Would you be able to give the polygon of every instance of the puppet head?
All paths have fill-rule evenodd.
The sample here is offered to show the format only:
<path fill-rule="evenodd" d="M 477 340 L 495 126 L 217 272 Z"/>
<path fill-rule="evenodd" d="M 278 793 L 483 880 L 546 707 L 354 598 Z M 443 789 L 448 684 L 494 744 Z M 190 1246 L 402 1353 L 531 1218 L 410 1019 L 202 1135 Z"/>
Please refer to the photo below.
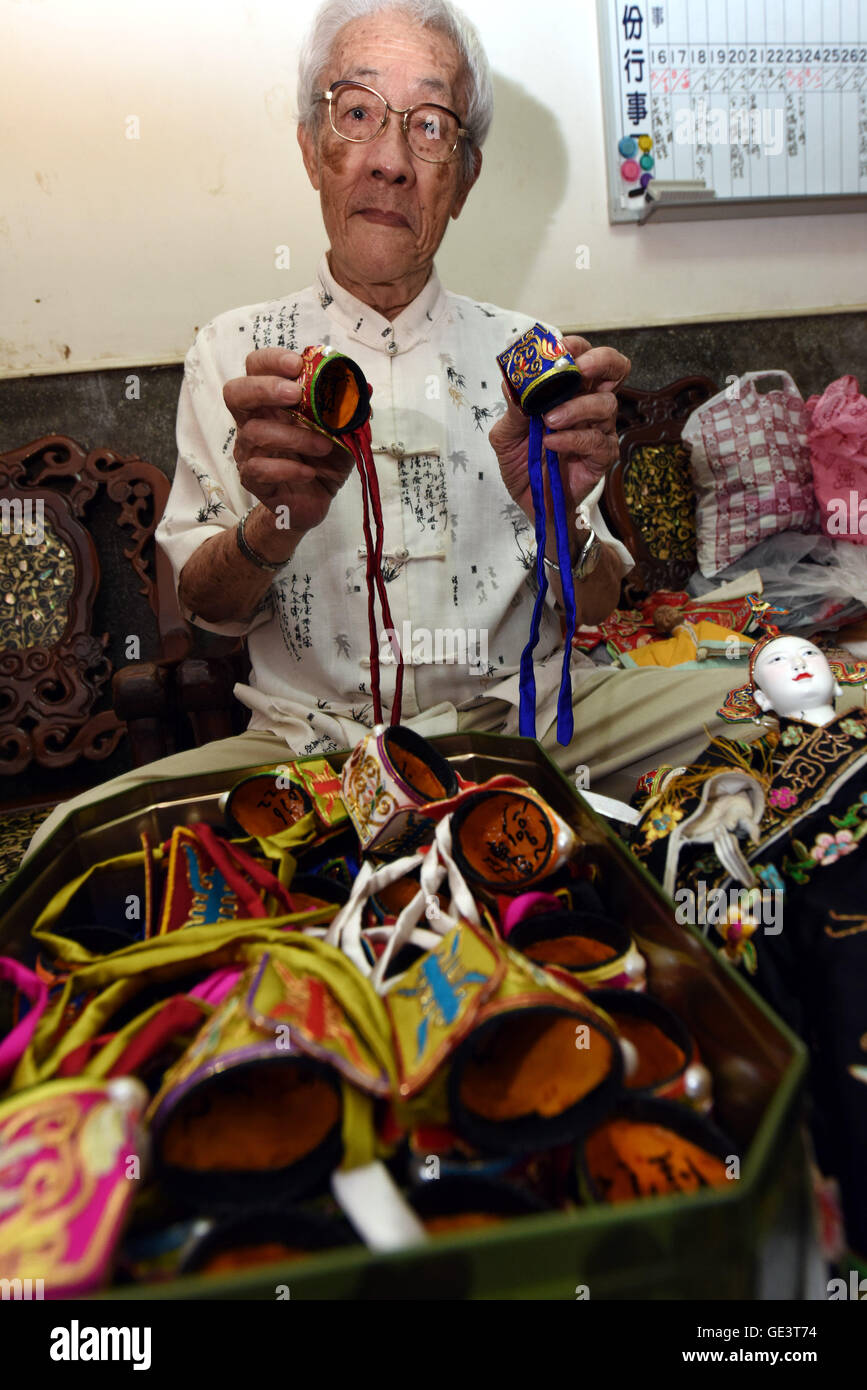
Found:
<path fill-rule="evenodd" d="M 818 726 L 828 723 L 834 714 L 834 699 L 842 693 L 841 687 L 824 654 L 809 640 L 783 635 L 763 644 L 761 651 L 751 653 L 750 670 L 756 703 L 765 713 L 772 710 L 780 715 L 803 719 Z"/>
<path fill-rule="evenodd" d="M 851 668 L 838 661 L 830 661 L 811 640 L 793 635 L 770 633 L 756 642 L 750 654 L 748 684 L 731 691 L 719 714 L 730 721 L 757 720 L 765 713 L 801 720 L 818 726 L 827 724 L 834 716 L 834 699 L 842 693 L 841 682 L 853 685 L 867 680 L 867 664 L 853 660 Z"/>

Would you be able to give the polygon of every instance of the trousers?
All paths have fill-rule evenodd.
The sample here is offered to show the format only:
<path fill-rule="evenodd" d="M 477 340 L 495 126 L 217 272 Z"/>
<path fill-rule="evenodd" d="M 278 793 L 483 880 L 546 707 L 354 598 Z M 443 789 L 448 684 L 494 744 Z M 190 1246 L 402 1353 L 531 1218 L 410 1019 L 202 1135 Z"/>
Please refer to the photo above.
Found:
<path fill-rule="evenodd" d="M 581 787 L 627 801 L 641 775 L 661 764 L 677 766 L 695 761 L 711 736 L 725 735 L 750 740 L 767 731 L 760 723 L 733 725 L 717 718 L 716 711 L 729 689 L 743 679 L 742 668 L 679 669 L 673 668 L 622 669 L 603 667 L 573 673 L 574 736 L 568 747 L 557 744 L 554 719 L 536 734 L 544 750 L 565 774 L 582 768 Z M 83 792 L 58 805 L 37 829 L 24 856 L 25 861 L 77 809 L 135 787 L 197 772 L 232 771 L 287 761 L 296 756 L 278 730 L 248 729 L 241 734 L 168 756 L 130 771 Z M 489 699 L 468 711 L 457 711 L 450 730 L 440 720 L 432 731 L 516 733 L 517 710 L 505 700 Z M 864 703 L 863 689 L 848 687 L 838 703 L 838 712 Z M 425 723 L 413 721 L 413 727 L 425 735 Z"/>
<path fill-rule="evenodd" d="M 695 760 L 710 734 L 732 734 L 732 726 L 717 718 L 716 709 L 739 676 L 734 669 L 684 670 L 670 669 L 622 670 L 611 666 L 574 672 L 575 733 L 567 747 L 557 744 L 556 720 L 536 732 L 544 749 L 565 774 L 584 768 L 581 785 L 627 801 L 639 776 L 663 762 L 676 766 Z M 244 732 L 127 771 L 60 803 L 36 830 L 23 858 L 27 858 L 77 809 L 146 783 L 155 783 L 201 771 L 232 771 L 287 761 L 295 755 L 278 728 L 249 728 Z M 490 699 L 469 710 L 457 710 L 451 728 L 458 733 L 514 733 L 517 710 L 503 699 Z M 758 723 L 735 727 L 737 738 L 756 738 L 764 731 Z"/>

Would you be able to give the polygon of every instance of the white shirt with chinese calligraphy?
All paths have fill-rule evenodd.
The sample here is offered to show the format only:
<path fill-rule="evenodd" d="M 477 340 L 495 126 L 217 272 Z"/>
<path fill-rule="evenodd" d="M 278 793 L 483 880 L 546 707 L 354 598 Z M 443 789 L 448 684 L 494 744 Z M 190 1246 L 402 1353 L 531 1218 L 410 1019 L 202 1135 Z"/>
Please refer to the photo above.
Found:
<path fill-rule="evenodd" d="M 429 735 L 457 730 L 459 709 L 475 708 L 483 697 L 518 701 L 517 667 L 528 636 L 536 582 L 534 528 L 507 493 L 486 434 L 505 408 L 496 356 L 532 324 L 531 318 L 446 292 L 434 272 L 419 296 L 391 323 L 334 282 L 324 255 L 313 287 L 283 299 L 222 313 L 203 328 L 186 358 L 177 422 L 179 457 L 169 500 L 155 535 L 172 562 L 176 583 L 189 556 L 207 539 L 236 524 L 258 500 L 240 485 L 233 453 L 235 426 L 221 394 L 226 381 L 245 374 L 245 356 L 254 349 L 279 345 L 299 352 L 307 345 L 323 343 L 354 358 L 372 387 L 372 440 L 382 499 L 384 545 L 383 568 L 392 617 L 405 659 L 402 721 Z M 252 670 L 249 685 L 236 684 L 235 695 L 253 711 L 249 728 L 275 730 L 297 755 L 349 747 L 373 721 L 361 485 L 355 471 L 334 498 L 323 524 L 306 534 L 249 622 L 211 623 L 185 612 L 201 628 L 227 635 L 246 634 Z M 554 712 L 562 653 L 561 622 L 551 603 L 544 606 L 536 657 L 538 728 Z M 395 669 L 387 636 L 380 639 L 382 710 L 387 719 L 394 690 Z M 611 537 L 598 510 L 601 482 L 585 502 L 599 538 L 617 547 L 625 570 L 633 565 L 628 551 Z"/>

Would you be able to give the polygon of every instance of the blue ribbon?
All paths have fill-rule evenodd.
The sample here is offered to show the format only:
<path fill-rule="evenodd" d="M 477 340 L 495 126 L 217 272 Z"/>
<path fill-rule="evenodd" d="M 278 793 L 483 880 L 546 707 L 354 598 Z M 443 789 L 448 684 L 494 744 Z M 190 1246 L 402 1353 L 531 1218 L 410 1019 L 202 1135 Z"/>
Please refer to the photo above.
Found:
<path fill-rule="evenodd" d="M 568 524 L 558 456 L 553 451 L 545 450 L 553 505 L 558 564 L 560 568 L 560 580 L 566 616 L 566 628 L 560 690 L 558 697 L 557 734 L 558 743 L 565 746 L 571 742 L 574 730 L 571 678 L 572 639 L 575 632 L 577 619 L 574 584 L 570 552 Z"/>
<path fill-rule="evenodd" d="M 539 640 L 541 616 L 548 585 L 544 562 L 546 543 L 546 520 L 542 460 L 543 421 L 541 415 L 532 415 L 529 422 L 528 471 L 534 509 L 538 588 L 531 621 L 530 637 L 521 655 L 519 679 L 519 732 L 521 736 L 536 738 L 535 716 L 536 692 L 533 654 Z M 557 741 L 562 745 L 570 744 L 574 731 L 570 668 L 572 639 L 576 624 L 575 596 L 569 545 L 568 523 L 558 456 L 552 450 L 545 450 L 553 508 L 557 554 L 567 627 L 557 711 Z"/>
<path fill-rule="evenodd" d="M 546 540 L 546 521 L 541 457 L 543 425 L 541 416 L 532 415 L 529 422 L 528 471 L 534 510 L 538 588 L 532 616 L 529 639 L 521 655 L 519 681 L 519 732 L 521 736 L 535 738 L 535 714 L 536 692 L 533 658 L 533 652 L 539 640 L 541 614 L 548 586 L 544 563 Z"/>

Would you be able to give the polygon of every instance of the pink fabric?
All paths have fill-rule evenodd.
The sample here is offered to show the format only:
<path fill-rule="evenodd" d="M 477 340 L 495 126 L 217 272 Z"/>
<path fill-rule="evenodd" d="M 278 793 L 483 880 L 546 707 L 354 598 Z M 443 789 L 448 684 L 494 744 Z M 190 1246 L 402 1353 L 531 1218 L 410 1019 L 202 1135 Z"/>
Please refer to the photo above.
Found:
<path fill-rule="evenodd" d="M 233 986 L 242 973 L 241 967 L 227 966 L 218 970 L 200 982 L 187 992 L 190 999 L 197 999 L 214 1006 L 218 1005 Z"/>
<path fill-rule="evenodd" d="M 4 1081 L 11 1073 L 28 1045 L 47 1001 L 47 986 L 32 972 L 20 963 L 10 958 L 0 957 L 0 978 L 10 981 L 31 1002 L 31 1007 L 25 1016 L 0 1043 L 0 1082 Z"/>
<path fill-rule="evenodd" d="M 141 1104 L 115 1100 L 111 1083 L 84 1081 L 53 1082 L 18 1094 L 6 1102 L 0 1124 L 0 1151 L 18 1148 L 18 1161 L 7 1162 L 0 1174 L 0 1266 L 4 1278 L 42 1278 L 45 1298 L 77 1298 L 104 1284 L 128 1209 L 137 1194 L 138 1183 L 130 1180 L 128 1158 L 141 1152 L 141 1136 L 138 1129 Z M 37 1247 L 35 1232 L 46 1233 Z"/>
<path fill-rule="evenodd" d="M 822 529 L 832 538 L 867 545 L 867 399 L 860 392 L 858 380 L 854 376 L 846 375 L 832 382 L 821 395 L 811 396 L 806 403 L 809 418 L 808 437 L 815 491 L 820 510 Z"/>
<path fill-rule="evenodd" d="M 693 412 L 681 436 L 691 449 L 691 468 L 696 494 L 697 561 L 704 576 L 713 576 L 768 537 L 789 529 L 810 532 L 817 529 L 816 504 L 807 435 L 808 414 L 806 405 L 790 376 L 781 372 L 746 373 L 729 393 L 728 388 Z M 771 376 L 782 379 L 785 389 L 758 394 L 754 380 Z"/>
<path fill-rule="evenodd" d="M 504 939 L 508 940 L 510 934 L 516 925 L 527 917 L 537 915 L 543 912 L 563 911 L 563 902 L 553 894 L 538 892 L 530 892 L 511 899 L 503 915 L 501 928 Z"/>

